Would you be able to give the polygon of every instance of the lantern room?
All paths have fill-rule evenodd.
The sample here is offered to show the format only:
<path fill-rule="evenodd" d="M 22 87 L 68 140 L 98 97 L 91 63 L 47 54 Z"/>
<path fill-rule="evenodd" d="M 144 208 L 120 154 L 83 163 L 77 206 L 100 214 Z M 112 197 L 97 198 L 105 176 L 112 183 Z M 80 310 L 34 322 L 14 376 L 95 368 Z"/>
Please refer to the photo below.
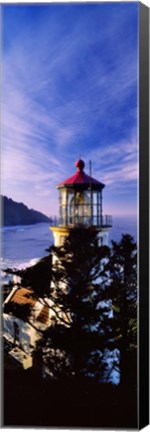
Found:
<path fill-rule="evenodd" d="M 62 182 L 58 185 L 59 195 L 59 225 L 63 227 L 68 227 L 87 226 L 94 226 L 98 228 L 107 227 L 111 227 L 112 225 L 111 216 L 103 216 L 102 201 L 102 193 L 105 186 L 104 184 L 96 180 L 89 175 L 86 174 L 84 170 L 85 165 L 83 160 L 79 159 L 75 164 L 76 168 L 76 173 L 72 176 Z"/>

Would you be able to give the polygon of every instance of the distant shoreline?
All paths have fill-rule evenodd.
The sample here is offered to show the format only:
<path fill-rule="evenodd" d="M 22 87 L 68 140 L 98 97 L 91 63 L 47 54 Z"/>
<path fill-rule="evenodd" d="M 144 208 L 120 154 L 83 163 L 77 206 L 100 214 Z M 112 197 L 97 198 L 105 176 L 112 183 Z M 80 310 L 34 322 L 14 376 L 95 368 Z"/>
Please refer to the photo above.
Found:
<path fill-rule="evenodd" d="M 51 222 L 52 218 L 47 216 L 40 212 L 33 209 L 29 209 L 24 203 L 19 203 L 12 200 L 12 199 L 5 196 L 1 196 L 1 205 L 2 209 L 1 218 L 1 225 L 5 227 L 23 225 L 32 225 L 37 223 L 46 222 Z"/>
<path fill-rule="evenodd" d="M 3 228 L 7 229 L 8 228 L 26 227 L 34 225 L 43 224 L 45 224 L 50 225 L 51 223 L 50 219 L 49 221 L 45 221 L 35 222 L 28 223 L 12 224 L 6 224 L 8 225 L 1 224 L 1 228 L 3 229 Z"/>

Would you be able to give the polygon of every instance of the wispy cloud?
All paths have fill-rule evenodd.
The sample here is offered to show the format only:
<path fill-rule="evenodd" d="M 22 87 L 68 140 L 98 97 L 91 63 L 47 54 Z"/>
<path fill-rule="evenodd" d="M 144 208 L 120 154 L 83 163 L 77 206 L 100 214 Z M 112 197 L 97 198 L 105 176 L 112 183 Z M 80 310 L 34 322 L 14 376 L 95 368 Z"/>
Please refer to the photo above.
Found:
<path fill-rule="evenodd" d="M 3 62 L 2 66 L 3 76 L 2 92 L 3 96 L 2 121 L 2 165 L 3 177 L 2 182 L 4 193 L 11 196 L 17 200 L 21 197 L 29 204 L 48 213 L 50 212 L 50 203 L 46 202 L 49 195 L 53 204 L 53 212 L 58 208 L 55 186 L 62 179 L 72 174 L 73 166 L 76 159 L 80 157 L 93 161 L 93 176 L 98 178 L 106 184 L 110 193 L 119 190 L 125 191 L 125 184 L 132 188 L 134 183 L 134 194 L 136 194 L 137 166 L 137 84 L 138 80 L 137 21 L 137 5 L 103 5 L 66 5 L 42 5 L 33 13 L 32 6 L 13 6 L 9 9 L 5 6 L 3 12 L 4 41 Z M 12 23 L 13 33 L 7 23 Z"/>

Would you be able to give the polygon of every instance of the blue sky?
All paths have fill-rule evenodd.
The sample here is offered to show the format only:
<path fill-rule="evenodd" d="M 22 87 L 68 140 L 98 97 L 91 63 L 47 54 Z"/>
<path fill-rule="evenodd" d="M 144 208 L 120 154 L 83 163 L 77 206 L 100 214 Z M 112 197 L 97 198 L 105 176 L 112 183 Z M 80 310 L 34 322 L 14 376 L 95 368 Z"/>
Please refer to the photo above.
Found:
<path fill-rule="evenodd" d="M 48 215 L 58 214 L 58 196 L 56 184 L 75 173 L 75 161 L 80 158 L 84 159 L 86 166 L 84 171 L 89 172 L 89 160 L 92 160 L 92 176 L 106 185 L 103 195 L 103 214 L 137 214 L 138 144 L 138 3 L 72 3 L 2 5 L 2 166 L 1 193 L 19 202 L 23 202 L 29 207 L 43 212 Z"/>

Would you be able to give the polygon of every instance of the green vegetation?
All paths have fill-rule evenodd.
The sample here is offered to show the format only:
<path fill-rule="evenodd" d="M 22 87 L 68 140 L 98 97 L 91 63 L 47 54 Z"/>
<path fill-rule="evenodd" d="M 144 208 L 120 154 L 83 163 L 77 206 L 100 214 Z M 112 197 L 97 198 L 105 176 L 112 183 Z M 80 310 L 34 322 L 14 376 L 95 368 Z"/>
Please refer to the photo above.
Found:
<path fill-rule="evenodd" d="M 31 287 L 36 297 L 40 296 L 47 306 L 47 297 L 51 298 L 51 308 L 53 315 L 51 325 L 43 334 L 34 352 L 35 366 L 28 372 L 23 373 L 21 381 L 26 374 L 25 394 L 27 398 L 35 399 L 34 407 L 43 406 L 36 416 L 31 415 L 31 420 L 26 420 L 28 425 L 45 426 L 126 427 L 137 427 L 136 405 L 137 385 L 136 369 L 137 365 L 137 255 L 135 240 L 129 235 L 123 235 L 119 243 L 112 242 L 112 248 L 99 246 L 97 234 L 91 229 L 80 229 L 72 231 L 60 248 L 52 246 L 49 250 L 50 254 L 41 260 L 34 266 L 25 270 L 17 272 L 13 269 L 12 273 L 16 273 L 22 278 L 21 285 Z M 120 384 L 114 387 L 112 384 L 108 384 L 112 370 L 108 365 L 108 356 L 112 356 L 112 369 L 120 372 Z M 43 371 L 43 363 L 49 373 L 44 379 L 38 370 Z M 10 420 L 14 415 L 9 409 L 10 417 L 6 424 L 11 424 Z M 52 253 L 57 258 L 52 268 Z M 56 413 L 59 406 L 59 420 Z M 31 396 L 29 397 L 29 387 Z"/>
<path fill-rule="evenodd" d="M 51 254 L 47 255 L 41 259 L 34 265 L 25 269 L 20 270 L 12 269 L 8 268 L 4 270 L 6 274 L 10 274 L 19 276 L 21 279 L 21 286 L 25 287 L 29 287 L 32 288 L 36 297 L 40 296 L 41 297 L 49 295 L 50 291 L 51 269 L 52 266 L 51 261 Z M 11 285 L 12 287 L 12 282 Z"/>
<path fill-rule="evenodd" d="M 109 302 L 101 305 L 104 287 L 104 262 L 109 256 L 109 247 L 99 247 L 97 233 L 91 229 L 78 229 L 73 230 L 67 238 L 62 246 L 58 248 L 53 247 L 52 252 L 57 260 L 52 269 L 52 281 L 50 295 L 53 318 L 52 326 L 46 331 L 40 343 L 43 349 L 43 356 L 44 362 L 52 375 L 56 378 L 66 376 L 83 377 L 91 375 L 93 376 L 97 375 L 97 380 L 102 377 L 104 368 L 105 356 L 105 350 L 107 343 L 106 335 L 108 331 L 105 319 L 108 316 L 110 308 Z M 49 347 L 49 351 L 45 353 L 45 345 Z"/>
<path fill-rule="evenodd" d="M 137 253 L 136 244 L 130 235 L 123 235 L 121 241 L 117 243 L 113 241 L 109 260 L 106 266 L 106 270 L 108 271 L 109 281 L 108 295 L 112 302 L 113 317 L 111 320 L 111 324 L 114 341 L 114 345 L 119 351 L 119 359 L 120 381 L 121 384 L 125 384 L 133 382 L 136 383 L 137 375 Z"/>

